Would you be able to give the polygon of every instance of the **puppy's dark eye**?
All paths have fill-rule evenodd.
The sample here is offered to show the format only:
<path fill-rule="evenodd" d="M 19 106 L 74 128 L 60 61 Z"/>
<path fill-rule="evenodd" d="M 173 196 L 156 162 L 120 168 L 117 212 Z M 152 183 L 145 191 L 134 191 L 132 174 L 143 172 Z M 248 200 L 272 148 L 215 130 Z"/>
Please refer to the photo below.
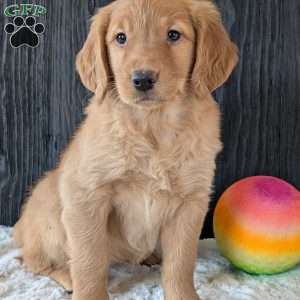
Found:
<path fill-rule="evenodd" d="M 168 39 L 170 42 L 174 42 L 178 41 L 181 37 L 181 33 L 175 30 L 170 30 L 168 33 Z"/>
<path fill-rule="evenodd" d="M 118 33 L 116 37 L 116 40 L 118 44 L 123 45 L 127 42 L 127 37 L 125 33 Z"/>

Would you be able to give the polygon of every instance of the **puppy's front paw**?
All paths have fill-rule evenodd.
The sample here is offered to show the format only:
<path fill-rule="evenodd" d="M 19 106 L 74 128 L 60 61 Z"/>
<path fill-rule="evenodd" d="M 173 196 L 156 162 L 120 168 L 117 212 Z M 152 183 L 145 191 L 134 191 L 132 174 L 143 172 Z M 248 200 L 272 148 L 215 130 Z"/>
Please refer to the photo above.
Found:
<path fill-rule="evenodd" d="M 74 293 L 73 292 L 72 299 L 73 300 L 109 300 L 109 298 L 108 294 L 104 293 L 101 295 L 81 295 Z"/>

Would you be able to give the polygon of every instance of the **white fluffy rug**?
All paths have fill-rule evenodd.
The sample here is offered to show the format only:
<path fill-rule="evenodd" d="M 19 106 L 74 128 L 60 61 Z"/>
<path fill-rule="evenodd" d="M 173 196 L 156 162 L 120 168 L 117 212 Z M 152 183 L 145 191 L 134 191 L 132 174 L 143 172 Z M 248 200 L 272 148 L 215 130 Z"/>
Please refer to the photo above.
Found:
<path fill-rule="evenodd" d="M 300 267 L 287 273 L 273 276 L 252 276 L 233 269 L 226 260 L 219 255 L 216 249 L 214 240 L 201 241 L 199 249 L 199 256 L 195 273 L 195 285 L 202 300 L 300 300 Z M 14 246 L 11 237 L 11 229 L 0 226 L 0 300 L 70 300 L 71 296 L 66 293 L 60 286 L 53 281 L 45 277 L 35 275 L 26 271 L 18 259 L 19 252 Z M 111 269 L 109 284 L 111 295 L 111 299 L 122 300 L 163 300 L 162 291 L 159 281 L 159 267 L 150 268 L 146 267 L 124 265 L 120 265 Z"/>

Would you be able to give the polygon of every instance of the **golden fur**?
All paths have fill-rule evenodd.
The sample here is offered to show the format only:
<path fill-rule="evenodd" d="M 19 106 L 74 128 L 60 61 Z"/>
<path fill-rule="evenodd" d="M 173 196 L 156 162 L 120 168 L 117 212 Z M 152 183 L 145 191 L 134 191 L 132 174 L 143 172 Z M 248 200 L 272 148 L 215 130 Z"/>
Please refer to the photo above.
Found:
<path fill-rule="evenodd" d="M 85 86 L 95 93 L 86 110 L 87 117 L 62 156 L 59 166 L 44 177 L 35 187 L 14 230 L 14 238 L 22 249 L 23 259 L 28 268 L 34 272 L 49 275 L 68 289 L 73 289 L 72 300 L 108 300 L 107 283 L 107 270 L 111 262 L 122 261 L 138 263 L 148 259 L 153 262 L 155 251 L 162 253 L 162 283 L 166 300 L 199 300 L 193 285 L 193 273 L 197 250 L 198 239 L 207 210 L 215 167 L 215 158 L 221 147 L 219 127 L 220 117 L 219 109 L 210 93 L 226 81 L 237 61 L 237 49 L 230 40 L 222 25 L 218 11 L 210 0 L 118 0 L 99 11 L 93 20 L 88 38 L 77 58 L 77 68 Z M 159 79 L 154 89 L 142 96 L 133 87 L 129 77 L 135 69 L 150 69 L 158 73 Z M 176 43 L 169 43 L 166 38 L 169 28 L 182 32 L 182 38 Z M 118 32 L 126 32 L 128 40 L 125 46 L 118 46 L 114 38 Z"/>

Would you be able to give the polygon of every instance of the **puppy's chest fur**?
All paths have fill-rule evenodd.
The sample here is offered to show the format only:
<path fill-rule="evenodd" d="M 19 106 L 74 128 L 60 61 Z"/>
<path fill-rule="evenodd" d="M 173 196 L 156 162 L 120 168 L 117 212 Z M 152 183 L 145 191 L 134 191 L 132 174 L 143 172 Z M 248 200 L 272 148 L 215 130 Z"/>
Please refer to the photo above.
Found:
<path fill-rule="evenodd" d="M 174 213 L 184 200 L 185 196 L 195 192 L 201 185 L 201 159 L 192 154 L 191 143 L 201 142 L 194 136 L 194 141 L 189 141 L 188 132 L 184 138 L 184 133 L 179 134 L 177 131 L 161 128 L 161 132 L 147 132 L 147 135 L 136 136 L 130 134 L 126 136 L 127 143 L 126 164 L 127 164 L 126 171 L 114 184 L 114 196 L 113 203 L 119 217 L 120 231 L 123 237 L 133 249 L 137 250 L 142 256 L 151 253 L 155 248 L 159 237 L 160 229 L 167 218 Z M 198 185 L 193 183 L 199 181 Z"/>
<path fill-rule="evenodd" d="M 135 111 L 128 112 L 124 106 L 120 109 L 106 109 L 113 114 L 91 112 L 86 125 L 95 126 L 92 135 L 86 135 L 85 141 L 80 145 L 83 153 L 79 166 L 79 172 L 82 185 L 96 188 L 100 185 L 110 184 L 112 188 L 112 204 L 114 211 L 111 217 L 111 224 L 115 224 L 122 239 L 141 259 L 151 253 L 157 244 L 161 228 L 168 218 L 176 216 L 177 210 L 186 200 L 199 201 L 205 212 L 208 205 L 208 196 L 214 171 L 216 154 L 220 149 L 218 108 L 211 102 L 190 102 L 191 109 L 188 110 L 179 105 L 167 105 L 168 111 L 145 116 Z M 107 116 L 111 118 L 103 118 L 101 125 L 98 125 L 99 116 Z M 81 133 L 85 138 L 84 127 Z"/>

